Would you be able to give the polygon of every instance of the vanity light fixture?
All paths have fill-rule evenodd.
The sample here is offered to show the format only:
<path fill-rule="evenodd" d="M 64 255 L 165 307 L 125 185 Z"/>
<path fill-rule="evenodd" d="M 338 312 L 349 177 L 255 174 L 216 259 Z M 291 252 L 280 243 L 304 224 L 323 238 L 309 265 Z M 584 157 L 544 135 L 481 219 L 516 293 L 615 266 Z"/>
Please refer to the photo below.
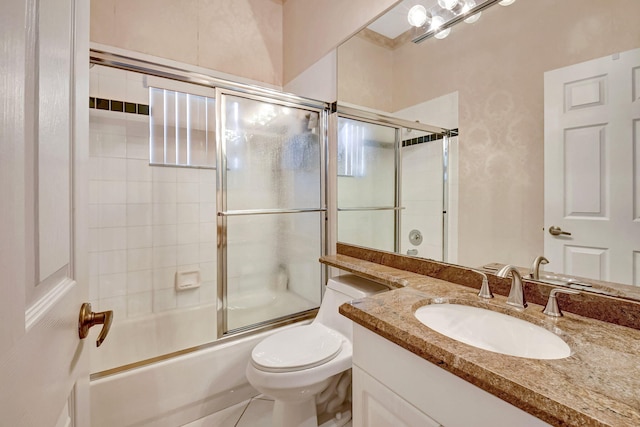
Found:
<path fill-rule="evenodd" d="M 482 11 L 497 3 L 506 6 L 513 4 L 516 0 L 437 0 L 437 3 L 428 9 L 424 6 L 420 5 L 415 5 L 409 10 L 408 17 L 409 23 L 414 27 L 413 31 L 414 35 L 412 41 L 415 43 L 419 43 L 431 37 L 442 39 L 448 36 L 453 26 L 460 22 L 474 23 L 479 19 Z"/>

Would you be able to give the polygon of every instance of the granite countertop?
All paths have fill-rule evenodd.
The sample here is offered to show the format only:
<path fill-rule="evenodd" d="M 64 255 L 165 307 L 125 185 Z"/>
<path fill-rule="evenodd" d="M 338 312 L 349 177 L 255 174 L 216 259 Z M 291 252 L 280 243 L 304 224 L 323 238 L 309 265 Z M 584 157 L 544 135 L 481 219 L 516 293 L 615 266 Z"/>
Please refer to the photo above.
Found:
<path fill-rule="evenodd" d="M 477 298 L 477 289 L 342 255 L 323 256 L 320 262 L 378 281 L 396 289 L 342 305 L 339 310 L 345 316 L 400 346 L 537 417 L 553 425 L 566 426 L 640 426 L 640 330 L 630 328 L 569 313 L 561 318 L 550 318 L 542 313 L 543 306 L 531 303 L 523 313 L 507 307 L 505 296 L 498 295 L 488 301 Z M 418 307 L 435 302 L 459 303 L 486 308 L 526 320 L 552 331 L 561 336 L 570 346 L 572 353 L 568 358 L 555 360 L 535 360 L 499 354 L 475 348 L 442 335 L 420 323 L 413 314 Z"/>

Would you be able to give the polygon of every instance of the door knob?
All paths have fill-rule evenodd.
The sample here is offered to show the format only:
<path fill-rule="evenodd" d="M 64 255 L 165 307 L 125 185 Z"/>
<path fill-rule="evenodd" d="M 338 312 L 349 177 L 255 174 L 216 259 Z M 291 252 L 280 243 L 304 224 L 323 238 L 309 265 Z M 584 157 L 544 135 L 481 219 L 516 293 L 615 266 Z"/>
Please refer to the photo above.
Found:
<path fill-rule="evenodd" d="M 564 231 L 559 227 L 555 226 L 551 226 L 550 228 L 549 226 L 549 233 L 554 236 L 565 235 L 571 235 L 571 233 L 569 232 Z"/>
<path fill-rule="evenodd" d="M 78 328 L 79 338 L 82 339 L 86 338 L 91 327 L 99 324 L 103 324 L 103 327 L 96 341 L 96 346 L 99 347 L 103 342 L 109 332 L 113 319 L 113 311 L 110 310 L 96 313 L 92 311 L 90 303 L 84 303 L 81 307 L 79 317 Z"/>

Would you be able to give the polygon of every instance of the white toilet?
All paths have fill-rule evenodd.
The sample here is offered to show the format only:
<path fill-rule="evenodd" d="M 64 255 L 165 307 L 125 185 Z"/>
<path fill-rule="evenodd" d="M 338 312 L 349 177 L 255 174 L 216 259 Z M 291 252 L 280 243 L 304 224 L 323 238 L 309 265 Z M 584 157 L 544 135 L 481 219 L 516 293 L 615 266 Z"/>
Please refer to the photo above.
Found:
<path fill-rule="evenodd" d="M 387 287 L 353 275 L 342 275 L 328 281 L 323 299 L 317 316 L 311 324 L 293 328 L 274 334 L 262 341 L 253 349 L 250 362 L 246 370 L 248 380 L 259 392 L 274 398 L 273 427 L 317 427 L 316 397 L 330 386 L 336 387 L 338 376 L 352 367 L 352 322 L 338 313 L 338 307 L 346 302 L 387 290 Z M 340 385 L 343 394 L 346 387 Z"/>

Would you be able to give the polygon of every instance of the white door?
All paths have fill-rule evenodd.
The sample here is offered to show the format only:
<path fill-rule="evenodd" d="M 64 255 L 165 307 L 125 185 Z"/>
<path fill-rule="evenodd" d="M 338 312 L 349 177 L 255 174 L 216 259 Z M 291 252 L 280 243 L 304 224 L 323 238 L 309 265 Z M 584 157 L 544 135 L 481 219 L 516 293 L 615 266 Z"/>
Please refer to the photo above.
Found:
<path fill-rule="evenodd" d="M 625 52 L 590 61 L 545 73 L 545 157 L 545 255 L 550 261 L 549 270 L 579 276 L 640 286 L 640 48 Z M 551 235 L 550 230 L 552 226 L 560 229 L 567 234 Z"/>
<path fill-rule="evenodd" d="M 96 343 L 78 338 L 78 317 L 81 304 L 87 298 L 86 215 L 81 207 L 87 206 L 84 168 L 87 158 L 88 120 L 88 48 L 89 2 L 69 0 L 3 0 L 0 16 L 1 100 L 0 113 L 0 426 L 88 426 L 88 346 Z"/>

